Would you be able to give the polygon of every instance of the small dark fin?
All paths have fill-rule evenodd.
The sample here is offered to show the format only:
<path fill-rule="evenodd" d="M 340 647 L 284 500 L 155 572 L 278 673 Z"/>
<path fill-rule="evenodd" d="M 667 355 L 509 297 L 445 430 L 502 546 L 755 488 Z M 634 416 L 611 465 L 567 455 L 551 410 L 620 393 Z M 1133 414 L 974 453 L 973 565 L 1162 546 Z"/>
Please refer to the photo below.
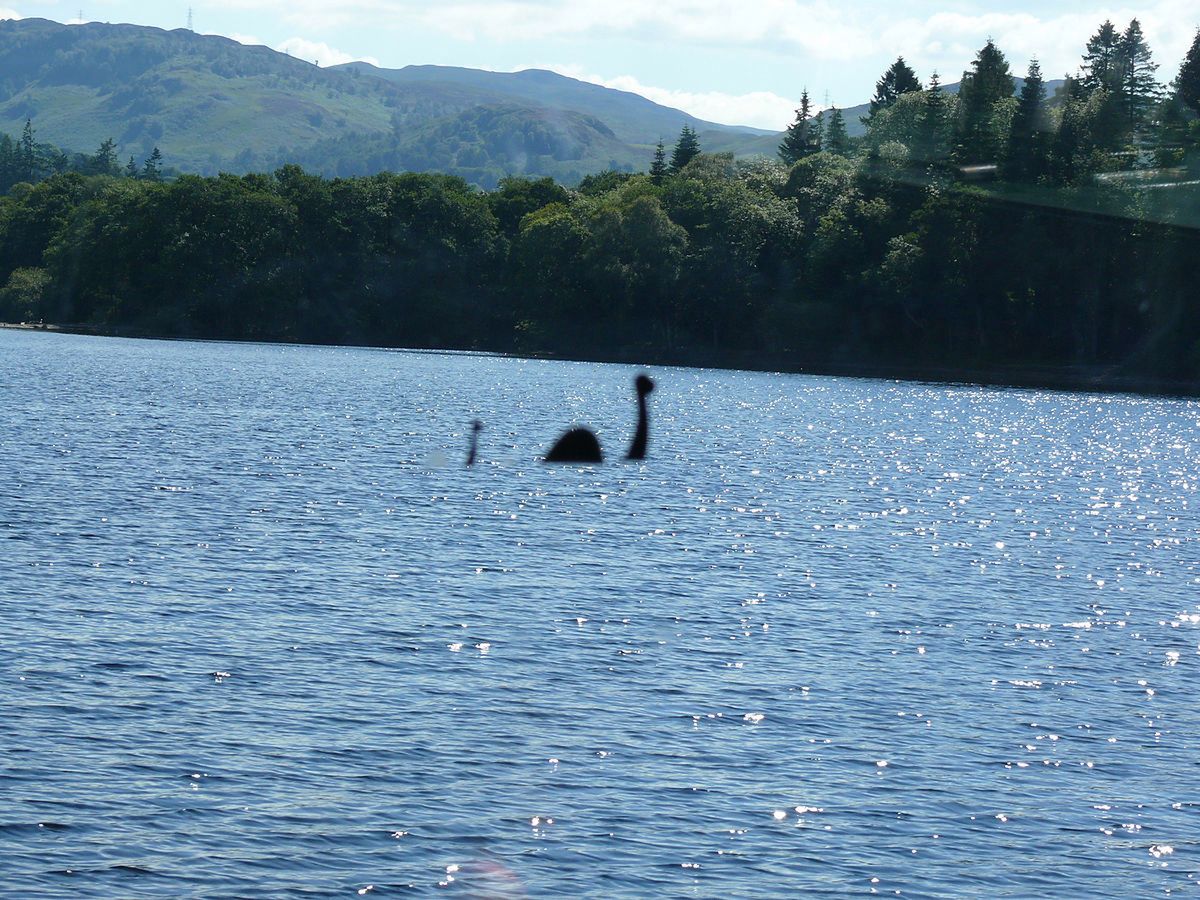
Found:
<path fill-rule="evenodd" d="M 477 455 L 478 436 L 483 427 L 480 420 L 474 420 L 472 428 L 472 434 L 469 452 L 466 462 L 466 466 L 470 467 L 475 463 Z"/>
<path fill-rule="evenodd" d="M 545 456 L 545 462 L 562 463 L 599 463 L 603 461 L 600 445 L 594 433 L 585 428 L 574 428 L 561 436 Z"/>

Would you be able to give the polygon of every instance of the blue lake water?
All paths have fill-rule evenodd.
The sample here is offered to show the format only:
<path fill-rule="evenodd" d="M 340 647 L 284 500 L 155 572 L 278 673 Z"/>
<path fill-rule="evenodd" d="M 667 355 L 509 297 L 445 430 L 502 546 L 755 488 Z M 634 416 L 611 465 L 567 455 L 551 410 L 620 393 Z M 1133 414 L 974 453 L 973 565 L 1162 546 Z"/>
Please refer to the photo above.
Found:
<path fill-rule="evenodd" d="M 647 462 L 619 462 L 635 425 L 630 367 L 350 349 L 139 341 L 0 331 L 0 895 L 15 897 L 765 897 L 864 894 L 913 897 L 1154 896 L 1200 889 L 1200 402 L 685 369 L 656 369 Z M 574 422 L 593 425 L 611 461 L 600 467 L 544 467 L 537 456 Z M 463 468 L 471 419 L 484 420 L 478 466 Z"/>

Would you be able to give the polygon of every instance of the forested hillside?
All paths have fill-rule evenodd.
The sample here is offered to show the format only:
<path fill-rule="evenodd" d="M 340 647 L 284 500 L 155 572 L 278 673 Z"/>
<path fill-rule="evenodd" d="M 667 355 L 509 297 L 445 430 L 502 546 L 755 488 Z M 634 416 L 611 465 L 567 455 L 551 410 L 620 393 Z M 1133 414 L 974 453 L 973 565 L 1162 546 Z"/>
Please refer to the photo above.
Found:
<path fill-rule="evenodd" d="M 487 193 L 454 176 L 410 173 L 327 179 L 288 165 L 270 174 L 164 179 L 158 170 L 122 176 L 71 172 L 14 187 L 0 205 L 0 320 L 66 323 L 108 331 L 202 337 L 483 349 L 598 358 L 917 374 L 1104 386 L 1154 385 L 1200 390 L 1200 310 L 1193 279 L 1200 254 L 1200 34 L 1172 86 L 1158 85 L 1135 21 L 1122 33 L 1107 23 L 1089 43 L 1080 72 L 1050 105 L 1036 62 L 1031 63 L 1017 98 L 1005 55 L 991 41 L 979 51 L 957 96 L 910 80 L 897 65 L 886 74 L 861 140 L 800 114 L 779 150 L 783 160 L 736 161 L 730 154 L 704 154 L 690 127 L 655 159 L 649 174 L 602 173 L 569 190 L 549 179 L 510 178 Z M 20 165 L 27 141 L 9 142 L 8 152 Z"/>

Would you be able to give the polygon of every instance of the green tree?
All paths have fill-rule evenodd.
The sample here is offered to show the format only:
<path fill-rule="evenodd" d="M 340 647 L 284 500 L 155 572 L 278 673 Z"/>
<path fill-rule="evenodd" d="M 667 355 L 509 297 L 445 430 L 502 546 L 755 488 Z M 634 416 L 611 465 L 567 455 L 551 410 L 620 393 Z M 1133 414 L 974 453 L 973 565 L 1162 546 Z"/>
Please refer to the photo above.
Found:
<path fill-rule="evenodd" d="M 779 156 L 785 164 L 792 165 L 807 156 L 819 152 L 821 148 L 820 138 L 812 112 L 809 96 L 806 89 L 802 93 L 800 106 L 796 111 L 795 121 L 787 128 L 778 149 Z"/>
<path fill-rule="evenodd" d="M 140 177 L 145 180 L 157 182 L 162 180 L 162 154 L 156 145 L 150 155 L 144 162 Z"/>
<path fill-rule="evenodd" d="M 496 190 L 487 195 L 489 204 L 502 232 L 510 237 L 515 236 L 524 216 L 552 203 L 565 203 L 568 197 L 567 191 L 549 177 L 534 179 L 521 176 L 509 176 L 501 179 Z"/>
<path fill-rule="evenodd" d="M 108 138 L 100 144 L 95 154 L 86 159 L 86 170 L 88 174 L 105 175 L 116 175 L 120 173 L 120 167 L 117 160 L 116 145 L 112 138 Z"/>
<path fill-rule="evenodd" d="M 12 272 L 3 288 L 0 288 L 0 322 L 28 322 L 43 319 L 44 299 L 50 287 L 50 277 L 43 268 L 17 268 Z"/>
<path fill-rule="evenodd" d="M 1121 38 L 1112 22 L 1107 19 L 1087 42 L 1082 67 L 1083 76 L 1080 80 L 1080 85 L 1084 93 L 1089 95 L 1098 90 L 1116 91 L 1120 82 L 1120 50 Z"/>
<path fill-rule="evenodd" d="M 999 157 L 1005 135 L 995 133 L 994 107 L 998 102 L 1012 98 L 1014 84 L 1006 58 L 990 38 L 973 61 L 971 71 L 964 72 L 959 93 L 960 104 L 957 155 L 961 164 L 995 163 Z"/>
<path fill-rule="evenodd" d="M 1155 78 L 1155 73 L 1158 67 L 1152 60 L 1152 55 L 1143 35 L 1139 21 L 1135 17 L 1121 36 L 1118 46 L 1119 72 L 1118 89 L 1129 132 L 1135 133 L 1140 129 L 1148 113 L 1160 99 L 1161 89 Z"/>
<path fill-rule="evenodd" d="M 1200 117 L 1200 30 L 1198 30 L 1174 83 L 1176 97 L 1196 115 Z"/>
<path fill-rule="evenodd" d="M 577 214 L 567 204 L 555 203 L 530 214 L 521 221 L 519 233 L 513 243 L 510 259 L 515 283 L 519 285 L 517 311 L 513 324 L 519 349 L 529 351 L 553 349 L 555 340 L 568 341 L 573 345 L 584 341 L 589 328 L 587 314 L 590 297 L 586 291 L 582 256 L 589 237 L 588 230 Z"/>
<path fill-rule="evenodd" d="M 655 184 L 661 184 L 668 173 L 664 143 L 661 139 L 657 144 L 652 162 L 650 168 L 649 173 Z"/>
<path fill-rule="evenodd" d="M 124 177 L 133 178 L 139 178 L 139 169 L 133 155 L 131 155 L 123 171 Z"/>
<path fill-rule="evenodd" d="M 909 67 L 902 57 L 898 57 L 896 61 L 888 68 L 876 85 L 876 92 L 870 102 L 868 118 L 875 115 L 879 111 L 890 107 L 905 93 L 921 91 L 922 86 L 913 69 Z"/>
<path fill-rule="evenodd" d="M 1081 68 L 1082 75 L 1078 83 L 1083 97 L 1090 101 L 1092 142 L 1098 149 L 1112 153 L 1118 151 L 1124 144 L 1129 131 L 1128 116 L 1122 98 L 1122 37 L 1111 21 L 1106 20 L 1087 42 Z"/>
<path fill-rule="evenodd" d="M 689 125 L 685 124 L 675 145 L 670 164 L 670 173 L 678 173 L 701 152 L 696 133 Z"/>
<path fill-rule="evenodd" d="M 641 329 L 652 328 L 661 344 L 673 349 L 682 305 L 678 284 L 687 236 L 683 228 L 673 222 L 663 209 L 659 197 L 646 195 L 627 197 L 617 192 L 593 210 L 587 221 L 589 236 L 583 255 L 583 265 L 592 295 L 604 300 L 591 315 L 594 325 L 615 336 L 636 334 L 642 342 L 651 336 Z"/>
<path fill-rule="evenodd" d="M 18 172 L 21 180 L 32 182 L 38 180 L 41 168 L 37 145 L 34 139 L 34 131 L 31 120 L 27 118 L 18 147 Z"/>
<path fill-rule="evenodd" d="M 1083 107 L 1086 100 L 1085 90 L 1079 80 L 1068 75 L 1058 93 L 1060 101 L 1059 122 L 1051 143 L 1049 158 L 1050 175 L 1056 183 L 1066 185 L 1074 183 L 1076 179 L 1078 157 L 1084 141 L 1082 130 Z"/>
<path fill-rule="evenodd" d="M 19 171 L 19 158 L 17 145 L 7 133 L 0 133 L 0 194 L 7 193 L 10 188 L 20 180 Z"/>
<path fill-rule="evenodd" d="M 1162 143 L 1172 143 L 1172 156 L 1187 163 L 1193 178 L 1200 173 L 1200 31 L 1198 31 L 1173 84 L 1174 89 L 1164 112 Z"/>
<path fill-rule="evenodd" d="M 1047 137 L 1049 129 L 1045 106 L 1046 93 L 1039 63 L 1035 58 L 1030 63 L 1020 94 L 1009 133 L 1004 169 L 1005 176 L 1011 180 L 1035 182 L 1045 174 L 1047 166 Z"/>
<path fill-rule="evenodd" d="M 923 105 L 918 122 L 912 153 L 914 159 L 928 166 L 941 165 L 949 157 L 950 149 L 951 101 L 941 86 L 939 74 L 935 71 L 931 76 L 929 88 L 924 92 Z"/>
<path fill-rule="evenodd" d="M 828 124 L 826 128 L 823 143 L 823 149 L 829 152 L 844 156 L 849 154 L 851 147 L 851 143 L 846 127 L 842 111 L 835 106 L 830 109 Z"/>

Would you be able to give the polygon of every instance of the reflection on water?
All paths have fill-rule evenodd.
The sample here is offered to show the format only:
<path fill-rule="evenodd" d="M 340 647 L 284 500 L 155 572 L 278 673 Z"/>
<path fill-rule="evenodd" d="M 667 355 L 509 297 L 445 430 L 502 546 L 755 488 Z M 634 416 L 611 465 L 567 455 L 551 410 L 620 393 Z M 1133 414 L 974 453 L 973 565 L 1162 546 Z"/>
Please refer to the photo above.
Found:
<path fill-rule="evenodd" d="M 865 893 L 912 896 L 1144 895 L 1199 886 L 1200 710 L 1194 699 L 1200 662 L 1200 404 L 1181 401 L 675 369 L 656 371 L 647 462 L 548 468 L 536 459 L 568 425 L 588 424 L 608 449 L 626 447 L 635 425 L 628 367 L 333 349 L 143 342 L 0 331 L 0 747 L 0 894 L 67 897 L 364 895 L 717 897 Z M 474 418 L 484 421 L 475 467 L 463 467 Z"/>

